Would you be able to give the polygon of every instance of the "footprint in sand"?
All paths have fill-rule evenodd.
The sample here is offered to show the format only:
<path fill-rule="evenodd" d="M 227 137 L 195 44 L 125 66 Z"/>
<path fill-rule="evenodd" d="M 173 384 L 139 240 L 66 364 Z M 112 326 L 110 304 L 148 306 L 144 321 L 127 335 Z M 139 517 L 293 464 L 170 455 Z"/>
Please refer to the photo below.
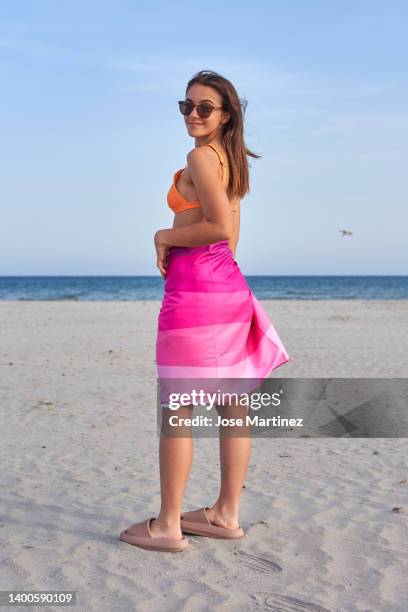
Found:
<path fill-rule="evenodd" d="M 264 596 L 263 601 L 264 608 L 276 612 L 301 612 L 305 611 L 312 612 L 332 612 L 332 611 L 316 603 L 303 601 L 294 597 L 285 596 L 278 593 L 275 593 Z"/>
<path fill-rule="evenodd" d="M 240 565 L 245 567 L 256 572 L 265 574 L 278 572 L 282 571 L 282 567 L 278 564 L 268 559 L 252 554 L 239 550 L 237 553 L 237 561 Z"/>

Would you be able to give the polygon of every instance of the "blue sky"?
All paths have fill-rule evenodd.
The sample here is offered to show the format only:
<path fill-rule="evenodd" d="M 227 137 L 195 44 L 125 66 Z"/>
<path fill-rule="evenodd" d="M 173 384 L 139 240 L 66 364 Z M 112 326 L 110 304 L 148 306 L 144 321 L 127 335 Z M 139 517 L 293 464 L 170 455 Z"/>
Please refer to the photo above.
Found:
<path fill-rule="evenodd" d="M 248 100 L 245 125 L 246 144 L 263 158 L 251 161 L 251 193 L 242 200 L 241 236 L 236 256 L 243 274 L 406 274 L 408 258 L 407 213 L 408 106 L 406 25 L 408 13 L 407 2 L 341 1 L 198 2 L 62 1 L 1 1 L 0 8 L 0 133 L 1 174 L 0 275 L 57 274 L 157 274 L 153 236 L 157 229 L 172 227 L 172 214 L 165 199 L 174 171 L 186 164 L 185 156 L 195 143 L 187 134 L 176 100 L 183 98 L 187 81 L 200 69 L 216 70 L 232 81 L 240 96 Z M 338 229 L 353 230 L 353 237 L 340 237 Z"/>

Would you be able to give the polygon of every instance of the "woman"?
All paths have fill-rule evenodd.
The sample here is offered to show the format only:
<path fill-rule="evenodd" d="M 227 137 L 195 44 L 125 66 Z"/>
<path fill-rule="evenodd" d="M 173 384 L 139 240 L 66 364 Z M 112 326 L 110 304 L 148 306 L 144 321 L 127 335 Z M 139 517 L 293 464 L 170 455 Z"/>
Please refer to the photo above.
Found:
<path fill-rule="evenodd" d="M 157 265 L 165 282 L 165 293 L 159 315 L 156 349 L 156 361 L 159 379 L 217 378 L 221 376 L 230 380 L 263 379 L 274 369 L 289 361 L 289 357 L 266 312 L 250 290 L 234 258 L 239 237 L 240 215 L 240 200 L 249 190 L 248 155 L 255 158 L 260 157 L 246 148 L 243 136 L 243 115 L 247 103 L 242 104 L 233 85 L 225 78 L 211 71 L 201 71 L 188 82 L 185 100 L 178 103 L 189 134 L 195 138 L 195 147 L 187 154 L 187 166 L 176 172 L 167 197 L 168 204 L 175 214 L 172 228 L 157 231 L 154 239 L 157 255 Z M 128 528 L 119 535 L 122 540 L 143 548 L 174 552 L 184 550 L 189 543 L 182 532 L 221 538 L 240 538 L 245 535 L 238 521 L 239 502 L 248 465 L 251 438 L 224 436 L 220 431 L 221 488 L 217 501 L 212 505 L 181 514 L 181 504 L 192 461 L 192 435 L 180 437 L 160 435 L 160 453 L 161 508 L 157 518 L 149 518 Z M 192 416 L 192 404 L 178 409 L 178 417 Z M 232 406 L 236 417 L 242 406 Z"/>

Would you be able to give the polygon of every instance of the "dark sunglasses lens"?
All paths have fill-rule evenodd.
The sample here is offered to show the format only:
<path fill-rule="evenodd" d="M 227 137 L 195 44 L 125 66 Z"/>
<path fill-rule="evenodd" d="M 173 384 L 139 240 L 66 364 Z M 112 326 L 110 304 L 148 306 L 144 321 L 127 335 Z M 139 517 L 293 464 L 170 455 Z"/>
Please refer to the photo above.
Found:
<path fill-rule="evenodd" d="M 198 115 L 202 118 L 206 118 L 210 116 L 213 110 L 213 106 L 206 104 L 201 104 L 197 106 Z"/>
<path fill-rule="evenodd" d="M 186 116 L 192 113 L 193 105 L 189 102 L 180 101 L 179 104 L 179 108 L 181 113 Z"/>

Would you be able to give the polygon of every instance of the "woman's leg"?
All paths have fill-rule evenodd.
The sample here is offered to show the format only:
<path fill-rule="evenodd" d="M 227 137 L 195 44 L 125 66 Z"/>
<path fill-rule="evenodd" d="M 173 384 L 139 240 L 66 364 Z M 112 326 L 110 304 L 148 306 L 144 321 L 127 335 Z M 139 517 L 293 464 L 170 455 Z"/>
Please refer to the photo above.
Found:
<path fill-rule="evenodd" d="M 239 527 L 239 502 L 248 466 L 251 447 L 251 427 L 246 425 L 233 428 L 229 426 L 220 426 L 219 432 L 221 480 L 220 493 L 218 499 L 207 512 L 209 520 L 213 523 L 225 527 L 234 529 Z M 244 406 L 225 406 L 220 409 L 221 416 L 228 418 L 241 418 L 245 424 L 246 409 Z"/>
<path fill-rule="evenodd" d="M 191 435 L 191 426 L 185 426 L 181 428 L 177 427 L 177 431 L 186 437 L 172 437 L 176 434 L 165 435 L 161 432 L 159 450 L 160 471 L 161 507 L 157 519 L 151 523 L 150 527 L 153 537 L 168 537 L 181 538 L 180 519 L 182 501 L 188 477 L 191 469 L 193 456 L 193 443 Z M 179 418 L 192 418 L 192 407 L 186 405 L 171 413 Z M 164 431 L 169 431 L 169 425 Z"/>

